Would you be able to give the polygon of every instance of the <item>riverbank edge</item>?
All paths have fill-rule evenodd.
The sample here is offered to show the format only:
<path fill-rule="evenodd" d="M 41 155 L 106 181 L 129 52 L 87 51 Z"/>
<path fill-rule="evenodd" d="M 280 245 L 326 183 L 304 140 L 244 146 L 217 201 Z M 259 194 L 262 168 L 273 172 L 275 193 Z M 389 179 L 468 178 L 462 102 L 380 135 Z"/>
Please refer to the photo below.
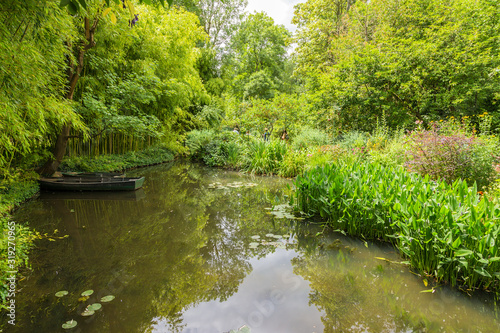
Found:
<path fill-rule="evenodd" d="M 35 230 L 31 230 L 28 225 L 19 225 L 12 218 L 12 213 L 25 203 L 36 198 L 40 191 L 38 182 L 32 176 L 23 181 L 16 183 L 2 194 L 2 199 L 0 203 L 0 225 L 2 232 L 0 239 L 0 311 L 7 308 L 8 295 L 13 293 L 9 289 L 10 284 L 7 279 L 13 274 L 9 272 L 16 271 L 15 278 L 20 279 L 19 269 L 29 269 L 29 253 L 34 246 L 33 241 L 41 236 Z M 85 157 L 69 157 L 61 164 L 61 170 L 65 171 L 86 172 L 122 172 L 170 162 L 174 161 L 178 156 L 168 148 L 160 147 L 153 147 L 140 152 L 131 152 L 124 154 L 101 155 L 95 158 Z M 9 253 L 12 243 L 15 243 L 15 263 L 13 267 Z M 9 243 L 9 231 L 13 231 L 15 227 L 15 242 Z"/>

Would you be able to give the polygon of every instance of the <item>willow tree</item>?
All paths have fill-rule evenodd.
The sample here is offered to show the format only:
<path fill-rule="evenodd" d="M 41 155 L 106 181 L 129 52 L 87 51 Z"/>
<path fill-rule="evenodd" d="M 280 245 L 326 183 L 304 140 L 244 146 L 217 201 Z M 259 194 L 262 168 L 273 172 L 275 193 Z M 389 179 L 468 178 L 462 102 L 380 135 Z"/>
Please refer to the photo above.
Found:
<path fill-rule="evenodd" d="M 112 11 L 121 10 L 129 10 L 131 15 L 130 21 L 132 26 L 137 18 L 133 10 L 133 3 L 129 0 L 113 0 L 114 4 L 107 0 L 61 0 L 60 5 L 67 6 L 68 10 L 73 16 L 73 25 L 79 30 L 75 39 L 65 41 L 65 45 L 69 54 L 67 57 L 66 80 L 66 90 L 64 94 L 65 99 L 70 101 L 73 100 L 75 89 L 84 66 L 84 58 L 88 51 L 96 45 L 95 34 L 100 22 L 107 14 L 111 21 L 116 22 L 116 16 Z M 51 158 L 37 171 L 41 174 L 46 175 L 53 174 L 58 168 L 65 154 L 73 122 L 69 120 L 63 123 L 54 145 Z M 144 0 L 139 1 L 151 4 L 157 1 Z M 159 3 L 164 4 L 164 0 L 160 0 Z M 168 0 L 169 6 L 173 0 Z"/>
<path fill-rule="evenodd" d="M 66 83 L 64 71 L 66 67 L 66 59 L 71 56 L 64 43 L 75 39 L 77 33 L 70 16 L 58 6 L 58 1 L 32 1 L 0 1 L 0 174 L 0 178 L 9 178 L 13 174 L 9 170 L 29 157 L 31 163 L 35 163 L 42 157 L 46 148 L 51 145 L 51 139 L 63 124 L 70 123 L 81 129 L 83 125 L 72 107 L 71 102 L 64 98 Z"/>

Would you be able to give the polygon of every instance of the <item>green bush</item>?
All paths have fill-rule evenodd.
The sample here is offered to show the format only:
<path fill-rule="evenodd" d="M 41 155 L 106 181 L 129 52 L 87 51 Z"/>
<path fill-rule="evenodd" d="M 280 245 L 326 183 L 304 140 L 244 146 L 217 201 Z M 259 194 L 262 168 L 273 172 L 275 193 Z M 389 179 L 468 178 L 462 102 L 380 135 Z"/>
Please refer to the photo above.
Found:
<path fill-rule="evenodd" d="M 189 150 L 189 153 L 192 159 L 201 160 L 203 156 L 203 148 L 212 141 L 215 137 L 215 132 L 212 130 L 193 130 L 187 134 L 185 143 Z"/>
<path fill-rule="evenodd" d="M 342 230 L 353 236 L 358 236 L 368 239 L 380 239 L 393 242 L 413 267 L 421 273 L 432 275 L 440 282 L 447 281 L 454 285 L 462 284 L 471 289 L 480 288 L 499 291 L 500 272 L 500 205 L 484 197 L 478 196 L 476 186 L 469 188 L 466 182 L 458 180 L 451 184 L 433 181 L 429 177 L 407 172 L 403 167 L 388 167 L 366 163 L 338 163 L 307 171 L 296 179 L 295 185 L 297 189 L 294 200 L 298 210 L 327 219 L 333 228 Z"/>
<path fill-rule="evenodd" d="M 368 145 L 369 150 L 368 153 L 368 158 L 372 163 L 379 164 L 385 166 L 400 166 L 404 165 L 405 161 L 405 150 L 406 152 L 405 143 L 406 139 L 402 131 L 397 133 L 393 137 L 387 138 L 375 137 L 370 138 Z"/>
<path fill-rule="evenodd" d="M 316 129 L 308 128 L 304 128 L 294 139 L 293 137 L 292 148 L 295 150 L 302 150 L 318 146 L 328 145 L 331 141 L 326 133 Z"/>
<path fill-rule="evenodd" d="M 283 158 L 279 167 L 278 175 L 284 177 L 294 177 L 300 174 L 304 171 L 307 161 L 307 153 L 303 151 L 297 151 L 289 149 Z"/>
<path fill-rule="evenodd" d="M 270 175 L 279 173 L 281 164 L 287 152 L 287 143 L 280 140 L 265 141 L 254 138 L 247 143 L 242 159 L 242 166 L 246 171 L 257 174 L 266 174 Z"/>
<path fill-rule="evenodd" d="M 356 131 L 352 131 L 345 133 L 338 137 L 335 141 L 338 144 L 343 148 L 348 149 L 363 148 L 367 147 L 368 142 L 370 138 L 370 136 L 368 133 Z"/>

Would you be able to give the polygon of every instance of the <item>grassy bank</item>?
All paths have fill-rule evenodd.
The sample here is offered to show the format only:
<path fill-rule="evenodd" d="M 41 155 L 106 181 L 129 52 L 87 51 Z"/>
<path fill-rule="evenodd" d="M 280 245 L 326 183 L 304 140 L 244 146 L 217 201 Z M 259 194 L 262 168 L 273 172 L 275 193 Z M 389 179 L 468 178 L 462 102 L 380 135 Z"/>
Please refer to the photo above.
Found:
<path fill-rule="evenodd" d="M 104 171 L 102 172 L 123 171 L 129 169 L 157 164 L 174 160 L 174 153 L 167 148 L 159 146 L 151 147 L 141 151 L 135 152 L 130 152 L 123 154 L 115 154 L 101 155 L 94 157 L 83 156 L 81 157 L 69 157 L 64 160 L 60 167 L 60 171 L 91 172 Z"/>
<path fill-rule="evenodd" d="M 33 246 L 33 240 L 43 237 L 35 231 L 30 229 L 28 225 L 21 225 L 11 218 L 10 213 L 18 206 L 36 195 L 39 189 L 35 173 L 26 173 L 23 177 L 19 177 L 16 181 L 11 181 L 0 189 L 0 227 L 2 231 L 0 235 L 0 308 L 5 308 L 11 285 L 7 279 L 12 276 L 11 272 L 16 271 L 15 275 L 17 280 L 21 277 L 19 269 L 29 268 L 29 253 Z M 174 155 L 169 149 L 161 147 L 152 147 L 139 152 L 131 152 L 120 155 L 102 155 L 94 158 L 88 157 L 75 157 L 64 160 L 61 166 L 62 171 L 74 171 L 91 172 L 104 171 L 108 172 L 115 171 L 123 171 L 129 169 L 167 162 L 174 160 Z"/>

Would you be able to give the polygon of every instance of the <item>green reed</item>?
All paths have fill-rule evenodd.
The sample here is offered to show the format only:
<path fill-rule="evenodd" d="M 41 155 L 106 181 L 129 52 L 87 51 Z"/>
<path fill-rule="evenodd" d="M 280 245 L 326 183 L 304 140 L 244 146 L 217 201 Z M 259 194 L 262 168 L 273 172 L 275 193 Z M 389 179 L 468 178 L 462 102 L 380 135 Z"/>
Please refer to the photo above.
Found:
<path fill-rule="evenodd" d="M 295 181 L 296 191 L 293 200 L 297 208 L 306 213 L 327 219 L 333 228 L 339 229 L 351 235 L 369 239 L 379 239 L 392 242 L 408 260 L 412 267 L 421 273 L 434 276 L 437 282 L 448 282 L 452 285 L 459 285 L 471 289 L 499 290 L 500 268 L 499 238 L 500 226 L 499 222 L 500 206 L 477 194 L 476 185 L 469 187 L 465 181 L 457 180 L 453 184 L 437 181 L 408 172 L 402 167 L 385 167 L 380 165 L 365 163 L 339 163 L 316 168 L 306 172 Z"/>

